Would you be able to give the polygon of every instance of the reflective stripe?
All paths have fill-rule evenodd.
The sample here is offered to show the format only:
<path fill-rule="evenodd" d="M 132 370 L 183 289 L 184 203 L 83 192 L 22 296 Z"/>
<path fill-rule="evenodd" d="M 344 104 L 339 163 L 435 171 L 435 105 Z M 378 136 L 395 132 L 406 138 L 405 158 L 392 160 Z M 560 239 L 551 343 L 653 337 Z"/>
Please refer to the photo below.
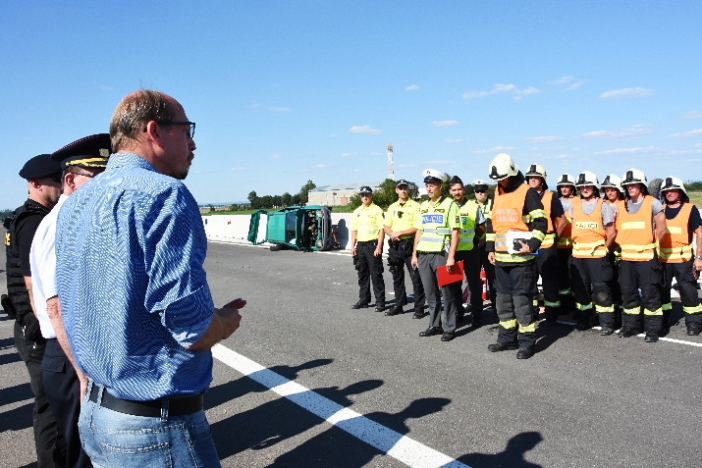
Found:
<path fill-rule="evenodd" d="M 561 306 L 561 302 L 559 301 L 544 301 L 544 306 L 547 307 L 559 307 Z"/>
<path fill-rule="evenodd" d="M 518 333 L 523 334 L 531 333 L 535 333 L 536 331 L 536 322 L 532 322 L 532 323 L 526 326 L 519 325 L 518 329 Z"/>
<path fill-rule="evenodd" d="M 535 307 L 539 306 L 538 305 L 538 301 L 539 303 L 538 299 L 533 299 L 532 301 L 532 305 Z"/>
<path fill-rule="evenodd" d="M 510 330 L 508 329 L 513 329 L 517 327 L 517 322 L 516 318 L 511 320 L 505 321 L 500 321 L 499 324 L 501 326 L 505 329 Z"/>
<path fill-rule="evenodd" d="M 442 244 L 443 246 L 444 240 L 443 238 L 432 237 L 429 237 L 427 238 L 422 238 L 422 242 L 425 243 L 431 243 Z"/>
<path fill-rule="evenodd" d="M 665 303 L 661 306 L 664 311 L 672 310 L 672 303 L 670 302 L 666 303 Z"/>
<path fill-rule="evenodd" d="M 555 242 L 555 233 L 548 233 L 546 234 L 545 234 L 544 238 L 541 244 L 541 248 L 547 248 L 552 246 Z"/>
<path fill-rule="evenodd" d="M 618 201 L 618 215 L 616 219 L 617 242 L 621 246 L 622 256 L 622 260 L 639 261 L 646 261 L 654 258 L 657 244 L 653 235 L 652 218 L 652 207 L 653 197 L 646 194 L 637 212 L 633 214 L 626 212 L 626 202 L 623 200 Z"/>
<path fill-rule="evenodd" d="M 486 242 L 495 242 L 496 238 L 497 237 L 495 233 L 489 233 L 487 234 L 486 235 Z"/>
<path fill-rule="evenodd" d="M 639 315 L 641 311 L 641 309 L 640 307 L 636 307 L 634 308 L 625 308 L 623 309 L 623 313 L 630 315 Z"/>
<path fill-rule="evenodd" d="M 559 239 L 558 237 L 557 245 L 559 248 L 563 248 L 572 247 L 573 243 L 571 238 L 569 237 L 560 237 Z"/>
<path fill-rule="evenodd" d="M 570 295 L 571 293 L 571 289 L 569 288 L 565 289 L 562 289 L 558 291 L 558 294 L 562 296 L 565 295 Z"/>
<path fill-rule="evenodd" d="M 612 313 L 616 310 L 615 309 L 614 305 L 607 307 L 605 306 L 595 305 L 595 309 L 597 313 Z"/>
<path fill-rule="evenodd" d="M 499 262 L 512 263 L 521 263 L 526 262 L 536 257 L 532 254 L 522 255 L 510 254 L 502 252 L 495 252 L 495 260 Z"/>
<path fill-rule="evenodd" d="M 660 257 L 662 261 L 670 263 L 682 263 L 687 261 L 691 259 L 693 255 L 692 245 L 686 245 L 681 247 L 667 248 L 660 247 Z"/>
<path fill-rule="evenodd" d="M 423 233 L 433 234 L 444 235 L 450 235 L 452 234 L 452 230 L 447 228 L 423 228 Z"/>
<path fill-rule="evenodd" d="M 594 307 L 593 306 L 592 302 L 591 302 L 587 304 L 581 304 L 576 301 L 575 304 L 577 309 L 581 311 L 590 310 Z"/>
<path fill-rule="evenodd" d="M 650 311 L 650 310 L 644 308 L 644 315 L 649 316 L 661 316 L 663 315 L 663 311 L 662 308 L 658 308 L 658 309 L 654 311 Z"/>
<path fill-rule="evenodd" d="M 683 311 L 687 314 L 695 314 L 702 313 L 702 304 L 698 304 L 698 305 L 693 307 L 689 307 L 683 306 Z"/>
<path fill-rule="evenodd" d="M 573 256 L 582 255 L 588 257 L 600 258 L 606 256 L 606 249 L 603 250 L 595 255 L 599 247 L 606 247 L 606 244 L 604 240 L 600 240 L 598 241 L 586 243 L 576 242 L 573 243 Z"/>
<path fill-rule="evenodd" d="M 529 212 L 528 217 L 529 215 L 532 219 L 541 218 L 545 218 L 546 214 L 544 210 L 542 209 L 536 209 Z"/>
<path fill-rule="evenodd" d="M 545 240 L 544 239 L 546 234 L 541 231 L 535 230 L 533 231 L 532 232 L 532 238 L 541 241 Z"/>

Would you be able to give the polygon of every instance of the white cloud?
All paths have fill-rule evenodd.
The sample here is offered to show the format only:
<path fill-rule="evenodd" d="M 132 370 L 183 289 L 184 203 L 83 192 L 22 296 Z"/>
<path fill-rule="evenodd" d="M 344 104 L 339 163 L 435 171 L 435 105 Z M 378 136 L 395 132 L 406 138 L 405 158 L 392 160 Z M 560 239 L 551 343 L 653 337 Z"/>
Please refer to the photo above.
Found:
<path fill-rule="evenodd" d="M 435 121 L 431 124 L 436 127 L 443 127 L 454 126 L 459 124 L 459 121 L 455 120 L 443 120 L 441 121 Z"/>
<path fill-rule="evenodd" d="M 340 156 L 343 157 L 350 157 L 357 154 L 356 152 L 346 152 L 348 153 L 344 153 Z"/>
<path fill-rule="evenodd" d="M 325 164 L 318 164 L 317 167 L 320 168 L 324 168 L 329 167 Z"/>
<path fill-rule="evenodd" d="M 505 84 L 497 83 L 499 84 L 494 84 L 492 89 L 488 91 L 474 91 L 466 92 L 461 96 L 465 99 L 470 99 L 503 93 L 510 93 L 515 95 L 514 100 L 520 101 L 524 95 L 528 95 L 540 93 L 540 89 L 533 87 L 529 87 L 523 90 L 521 90 L 513 84 Z"/>
<path fill-rule="evenodd" d="M 362 125 L 360 126 L 352 126 L 349 131 L 351 133 L 365 134 L 376 135 L 380 134 L 383 132 L 380 130 L 371 128 L 369 125 Z"/>
<path fill-rule="evenodd" d="M 538 136 L 534 137 L 525 137 L 524 140 L 534 142 L 550 142 L 564 139 L 566 137 L 560 136 Z"/>
<path fill-rule="evenodd" d="M 582 135 L 587 138 L 622 138 L 635 136 L 653 133 L 653 130 L 644 126 L 643 124 L 638 124 L 626 129 L 610 131 L 606 130 L 601 130 L 589 132 Z"/>
<path fill-rule="evenodd" d="M 600 155 L 612 155 L 635 154 L 641 154 L 659 152 L 664 150 L 653 146 L 642 148 L 643 147 L 626 148 L 620 148 L 596 152 L 593 154 Z"/>
<path fill-rule="evenodd" d="M 576 89 L 587 83 L 587 80 L 582 79 L 576 80 L 574 76 L 569 75 L 567 76 L 563 76 L 559 79 L 546 82 L 550 85 L 560 86 L 564 86 L 564 90 L 568 91 Z"/>
<path fill-rule="evenodd" d="M 291 109 L 287 107 L 270 107 L 269 110 L 274 112 L 283 113 L 290 112 Z"/>
<path fill-rule="evenodd" d="M 462 141 L 459 139 L 452 138 L 449 138 L 442 140 L 446 143 L 459 143 Z"/>
<path fill-rule="evenodd" d="M 232 167 L 231 170 L 234 171 L 243 171 L 246 169 L 242 167 Z"/>
<path fill-rule="evenodd" d="M 670 135 L 670 137 L 675 138 L 689 138 L 698 137 L 702 136 L 702 128 L 698 128 L 687 132 L 677 133 Z"/>
<path fill-rule="evenodd" d="M 702 119 L 702 112 L 698 111 L 692 111 L 686 113 L 681 116 L 681 118 L 685 120 Z"/>
<path fill-rule="evenodd" d="M 275 160 L 280 159 L 281 156 L 277 154 L 275 154 L 271 156 L 270 159 Z"/>
<path fill-rule="evenodd" d="M 652 89 L 637 87 L 635 88 L 624 88 L 616 90 L 608 91 L 600 94 L 600 98 L 605 99 L 617 99 L 627 97 L 637 98 L 642 97 L 647 97 L 653 94 L 653 90 Z"/>
<path fill-rule="evenodd" d="M 494 147 L 489 149 L 483 150 L 478 150 L 472 151 L 472 154 L 484 154 L 497 153 L 509 151 L 513 150 L 516 148 L 513 146 L 496 146 Z"/>
<path fill-rule="evenodd" d="M 571 84 L 565 88 L 567 91 L 574 90 L 579 88 L 583 85 L 589 81 L 587 80 L 579 80 Z"/>
<path fill-rule="evenodd" d="M 419 89 L 419 86 L 415 84 L 413 84 L 405 88 L 405 91 L 415 91 Z"/>

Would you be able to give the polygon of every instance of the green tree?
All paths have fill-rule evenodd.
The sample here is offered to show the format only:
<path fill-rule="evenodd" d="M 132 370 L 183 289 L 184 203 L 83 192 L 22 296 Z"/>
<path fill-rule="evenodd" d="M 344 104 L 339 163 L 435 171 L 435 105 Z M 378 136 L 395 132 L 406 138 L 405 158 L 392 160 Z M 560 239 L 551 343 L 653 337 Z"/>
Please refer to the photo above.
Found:
<path fill-rule="evenodd" d="M 260 202 L 260 198 L 257 195 L 256 191 L 251 191 L 248 196 L 247 198 L 250 202 L 251 208 L 256 209 L 262 208 L 261 207 Z"/>
<path fill-rule="evenodd" d="M 306 184 L 302 186 L 300 192 L 299 191 L 300 200 L 303 204 L 308 202 L 308 192 L 313 189 L 316 188 L 316 184 L 311 180 L 308 180 Z"/>
<path fill-rule="evenodd" d="M 378 189 L 374 191 L 373 198 L 373 202 L 384 210 L 388 208 L 390 204 L 394 203 L 397 199 L 397 195 L 395 189 L 396 181 L 389 179 L 385 179 L 380 185 Z M 349 199 L 349 205 L 354 209 L 361 205 L 360 195 L 356 194 Z M 410 194 L 410 198 L 416 198 L 418 191 L 416 184 L 411 183 Z"/>
<path fill-rule="evenodd" d="M 290 193 L 286 192 L 284 193 L 283 193 L 281 197 L 281 201 L 283 206 L 288 206 L 292 205 L 292 196 Z"/>

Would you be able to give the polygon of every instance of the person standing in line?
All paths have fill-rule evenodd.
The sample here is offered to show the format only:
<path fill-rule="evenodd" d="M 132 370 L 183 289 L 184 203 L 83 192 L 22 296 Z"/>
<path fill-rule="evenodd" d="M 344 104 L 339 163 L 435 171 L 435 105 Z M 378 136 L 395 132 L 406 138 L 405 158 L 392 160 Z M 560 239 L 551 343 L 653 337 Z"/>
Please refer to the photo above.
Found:
<path fill-rule="evenodd" d="M 608 257 L 613 269 L 614 279 L 610 285 L 613 300 L 615 308 L 615 330 L 621 326 L 622 308 L 622 303 L 621 292 L 617 278 L 619 277 L 619 263 L 621 259 L 621 248 L 615 242 L 609 252 Z M 614 216 L 616 223 L 616 218 L 618 214 L 618 201 L 625 199 L 621 184 L 621 178 L 614 174 L 608 174 L 600 185 L 604 191 L 604 196 L 603 200 L 610 208 Z"/>
<path fill-rule="evenodd" d="M 482 292 L 482 284 L 480 278 L 480 261 L 479 252 L 476 246 L 478 239 L 482 238 L 485 231 L 485 219 L 479 206 L 476 201 L 467 199 L 465 195 L 465 188 L 462 180 L 457 175 L 449 181 L 450 193 L 458 207 L 460 226 L 459 242 L 457 247 L 455 260 L 464 262 L 464 273 L 470 293 L 470 301 L 473 327 L 480 327 L 483 321 L 482 316 L 483 307 Z M 463 308 L 459 306 L 457 321 L 463 322 Z"/>
<path fill-rule="evenodd" d="M 62 183 L 63 191 L 58 203 L 42 221 L 35 234 L 30 254 L 30 261 L 32 273 L 33 299 L 36 315 L 40 323 L 42 336 L 46 339 L 46 347 L 42 364 L 44 389 L 66 444 L 66 467 L 92 467 L 89 457 L 82 449 L 78 431 L 78 421 L 81 397 L 87 385 L 87 378 L 77 368 L 65 334 L 59 301 L 56 290 L 56 267 L 55 244 L 56 224 L 59 211 L 67 197 L 104 170 L 111 152 L 110 134 L 97 134 L 80 139 L 53 153 L 52 160 L 60 162 L 63 169 Z"/>
<path fill-rule="evenodd" d="M 375 312 L 383 312 L 385 308 L 385 285 L 383 275 L 382 253 L 384 242 L 384 214 L 381 208 L 373 203 L 373 192 L 369 186 L 362 186 L 359 193 L 362 204 L 353 211 L 351 223 L 351 252 L 358 275 L 359 299 L 352 307 L 352 309 L 368 308 L 371 299 L 370 290 L 371 280 L 376 301 Z"/>
<path fill-rule="evenodd" d="M 388 317 L 404 313 L 403 306 L 407 304 L 404 269 L 406 267 L 413 285 L 414 301 L 414 319 L 421 319 L 424 315 L 425 296 L 418 270 L 412 267 L 411 262 L 417 219 L 419 215 L 419 204 L 409 197 L 410 190 L 409 183 L 402 178 L 396 184 L 397 201 L 389 206 L 386 214 L 384 231 L 389 240 L 388 259 L 389 269 L 393 276 L 393 281 L 395 296 L 395 305 L 391 310 L 384 312 Z"/>
<path fill-rule="evenodd" d="M 610 286 L 614 279 L 612 266 L 607 255 L 613 246 L 616 235 L 614 227 L 614 215 L 610 206 L 600 198 L 599 190 L 600 186 L 596 175 L 589 171 L 584 171 L 579 176 L 576 183 L 581 198 L 573 202 L 572 236 L 573 244 L 573 252 L 570 261 L 570 273 L 576 308 L 576 329 L 587 330 L 592 327 L 593 315 L 593 302 L 601 327 L 600 336 L 610 336 L 614 331 L 615 321 L 614 306 Z"/>
<path fill-rule="evenodd" d="M 7 229 L 5 240 L 6 248 L 6 269 L 7 289 L 11 306 L 7 307 L 14 315 L 16 321 L 14 327 L 15 346 L 28 371 L 31 389 L 34 396 L 33 417 L 33 427 L 38 468 L 61 466 L 65 456 L 65 442 L 59 431 L 57 421 L 44 391 L 41 366 L 46 346 L 46 340 L 42 337 L 38 320 L 35 315 L 31 296 L 32 280 L 29 255 L 34 235 L 41 221 L 58 202 L 61 192 L 61 165 L 51 160 L 49 153 L 33 157 L 26 162 L 19 174 L 28 183 L 28 199 L 14 211 L 13 216 L 6 218 L 4 225 Z"/>
<path fill-rule="evenodd" d="M 682 180 L 676 177 L 670 176 L 664 180 L 661 190 L 661 197 L 665 204 L 666 232 L 660 241 L 660 257 L 664 267 L 666 283 L 662 290 L 662 305 L 664 316 L 663 330 L 667 331 L 670 326 L 670 315 L 672 311 L 671 292 L 673 277 L 677 280 L 688 336 L 698 336 L 702 330 L 702 308 L 697 290 L 697 280 L 702 269 L 702 220 L 698 209 L 695 205 L 691 204 Z M 693 252 L 692 243 L 696 235 L 696 245 Z"/>
<path fill-rule="evenodd" d="M 126 95 L 115 109 L 109 126 L 113 152 L 104 172 L 65 200 L 59 214 L 56 233 L 57 283 L 65 331 L 78 368 L 89 378 L 78 421 L 82 446 L 95 465 L 107 468 L 121 468 L 161 466 L 167 459 L 182 467 L 221 466 L 203 407 L 203 395 L 212 380 L 213 355 L 210 348 L 239 329 L 244 299 L 237 299 L 216 310 L 203 267 L 208 244 L 197 203 L 182 181 L 187 177 L 196 147 L 194 140 L 195 123 L 189 121 L 179 101 L 159 91 L 141 90 Z"/>
<path fill-rule="evenodd" d="M 418 268 L 430 314 L 430 323 L 427 329 L 419 333 L 419 336 L 424 337 L 442 334 L 441 341 L 448 342 L 455 338 L 456 320 L 462 303 L 461 282 L 452 283 L 440 288 L 437 279 L 437 269 L 445 265 L 449 271 L 454 267 L 456 252 L 459 240 L 459 227 L 460 223 L 457 206 L 453 200 L 442 193 L 443 184 L 447 179 L 446 175 L 433 169 L 426 169 L 423 173 L 424 181 L 429 199 L 421 203 L 412 257 L 412 265 Z M 440 305 L 443 296 L 444 308 Z"/>
<path fill-rule="evenodd" d="M 664 208 L 660 201 L 648 194 L 646 175 L 641 171 L 632 167 L 623 177 L 622 186 L 626 191 L 626 200 L 619 201 L 616 222 L 616 241 L 621 249 L 621 261 L 619 267 L 619 284 L 621 289 L 623 305 L 622 327 L 618 337 L 627 338 L 639 333 L 643 305 L 643 318 L 646 343 L 657 343 L 663 320 L 663 313 L 661 299 L 661 289 L 665 281 L 664 272 L 657 251 L 657 240 L 662 239 L 666 232 L 667 226 Z"/>
<path fill-rule="evenodd" d="M 488 295 L 491 305 L 483 310 L 494 312 L 495 308 L 496 299 L 495 276 L 494 265 L 488 261 L 487 254 L 485 247 L 485 232 L 478 240 L 478 246 L 481 266 L 485 271 L 487 279 Z M 483 215 L 486 220 L 490 218 L 493 206 L 493 199 L 488 194 L 488 183 L 481 179 L 475 179 L 472 184 L 475 197 Z"/>
<path fill-rule="evenodd" d="M 546 235 L 539 249 L 539 254 L 536 258 L 536 265 L 538 273 L 541 277 L 543 291 L 546 322 L 547 326 L 554 326 L 557 322 L 558 316 L 561 309 L 561 304 L 559 290 L 560 275 L 558 252 L 555 242 L 556 238 L 564 231 L 566 224 L 563 208 L 555 192 L 548 190 L 547 175 L 545 168 L 539 164 L 532 164 L 526 173 L 526 183 L 538 193 L 543 206 L 548 225 Z M 534 301 L 535 311 L 538 315 L 538 303 L 536 295 Z M 538 295 L 538 289 L 534 292 Z"/>
<path fill-rule="evenodd" d="M 548 225 L 542 203 L 537 192 L 524 183 L 524 177 L 511 157 L 505 153 L 499 153 L 489 165 L 489 177 L 498 182 L 492 216 L 487 222 L 486 247 L 490 261 L 496 266 L 497 312 L 499 319 L 497 342 L 488 346 L 488 351 L 495 352 L 518 349 L 516 359 L 529 359 L 535 354 L 537 316 L 536 318 L 532 303 L 537 277 L 535 254 L 545 237 Z"/>
<path fill-rule="evenodd" d="M 558 256 L 558 264 L 559 292 L 561 307 L 561 313 L 570 313 L 573 309 L 574 303 L 569 272 L 569 268 L 570 258 L 572 254 L 572 241 L 571 236 L 573 211 L 572 210 L 572 205 L 575 199 L 576 192 L 575 181 L 572 175 L 565 173 L 560 176 L 557 183 L 558 196 L 563 209 L 565 222 L 562 228 L 558 230 L 558 235 L 556 243 Z"/>

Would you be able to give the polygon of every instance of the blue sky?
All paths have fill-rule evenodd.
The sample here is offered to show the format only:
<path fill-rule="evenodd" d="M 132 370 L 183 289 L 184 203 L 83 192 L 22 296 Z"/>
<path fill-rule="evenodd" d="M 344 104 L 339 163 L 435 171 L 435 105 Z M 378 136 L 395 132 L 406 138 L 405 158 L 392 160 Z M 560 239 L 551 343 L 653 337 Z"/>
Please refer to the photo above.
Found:
<path fill-rule="evenodd" d="M 296 193 L 309 178 L 320 185 L 381 180 L 387 176 L 387 143 L 394 143 L 395 177 L 420 182 L 422 169 L 430 167 L 461 176 L 465 181 L 487 177 L 487 165 L 498 152 L 508 151 L 523 169 L 536 162 L 546 166 L 552 185 L 560 173 L 593 170 L 602 179 L 610 171 L 620 175 L 633 166 L 645 171 L 649 179 L 674 175 L 686 180 L 702 180 L 702 1 L 405 1 L 149 1 L 4 1 L 0 22 L 0 208 L 16 208 L 26 196 L 25 184 L 17 174 L 24 161 L 37 154 L 49 152 L 85 135 L 107 131 L 112 110 L 125 94 L 139 88 L 154 88 L 176 97 L 197 126 L 195 159 L 186 183 L 200 203 L 244 200 L 251 189 L 261 194 Z"/>

